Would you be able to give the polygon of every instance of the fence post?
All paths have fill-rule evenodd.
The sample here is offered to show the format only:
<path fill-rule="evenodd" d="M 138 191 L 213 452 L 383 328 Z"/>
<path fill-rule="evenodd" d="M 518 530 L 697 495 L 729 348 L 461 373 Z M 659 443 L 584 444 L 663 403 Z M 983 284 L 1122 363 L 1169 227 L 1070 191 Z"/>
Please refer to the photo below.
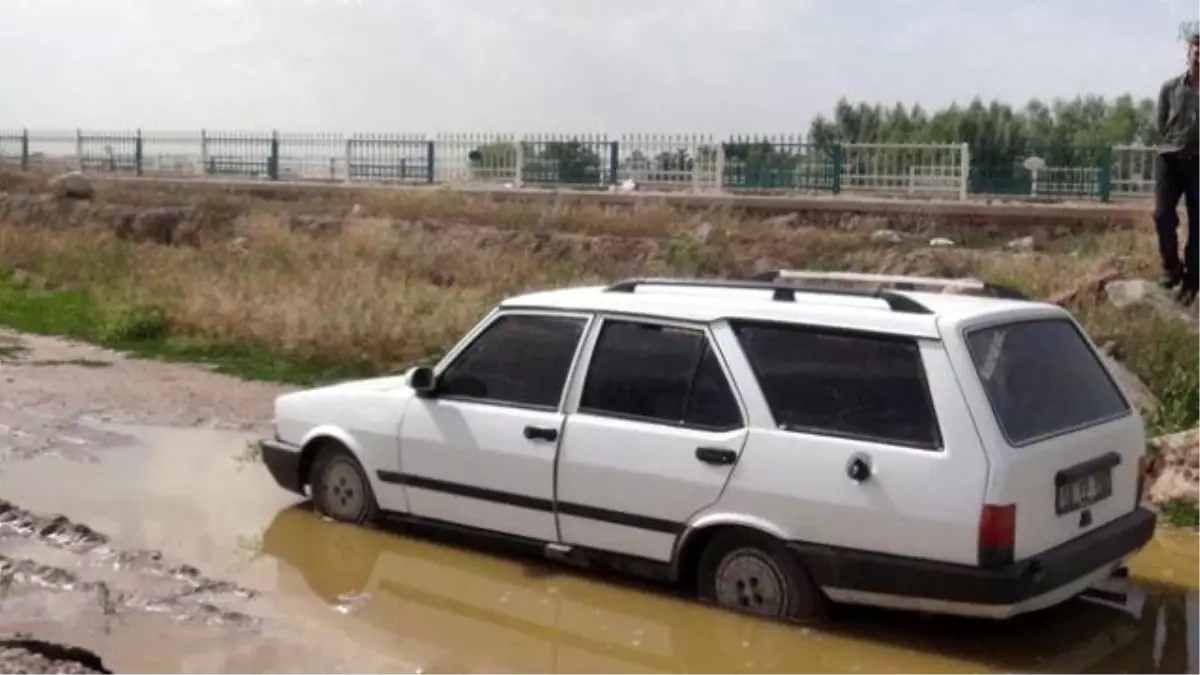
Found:
<path fill-rule="evenodd" d="M 82 172 L 84 168 L 83 155 L 83 137 L 81 129 L 77 128 L 76 131 L 76 157 L 78 164 L 78 170 Z"/>
<path fill-rule="evenodd" d="M 960 176 L 959 197 L 960 201 L 967 201 L 969 196 L 970 157 L 970 144 L 965 142 L 961 144 L 960 157 Z"/>
<path fill-rule="evenodd" d="M 136 130 L 135 145 L 135 165 L 136 175 L 139 177 L 143 176 L 143 138 L 140 128 Z"/>
<path fill-rule="evenodd" d="M 23 171 L 28 170 L 30 152 L 29 151 L 29 134 L 27 128 L 22 130 L 21 147 L 21 168 Z"/>
<path fill-rule="evenodd" d="M 435 181 L 435 142 L 431 140 L 426 142 L 426 147 L 427 183 L 432 185 Z"/>
<path fill-rule="evenodd" d="M 834 143 L 832 147 L 833 167 L 832 194 L 837 195 L 841 193 L 842 185 L 842 174 L 844 170 L 844 149 L 841 143 Z"/>
<path fill-rule="evenodd" d="M 268 175 L 271 180 L 275 181 L 279 180 L 279 147 L 278 132 L 273 129 L 270 144 L 270 154 L 268 158 Z"/>
<path fill-rule="evenodd" d="M 724 142 L 715 142 L 716 161 L 715 159 L 716 166 L 715 187 L 718 192 L 725 192 L 725 175 L 726 155 Z"/>
<path fill-rule="evenodd" d="M 524 142 L 523 136 L 517 138 L 513 141 L 515 149 L 515 174 L 513 182 L 514 186 L 518 188 L 523 187 L 524 157 Z"/>
<path fill-rule="evenodd" d="M 206 131 L 207 130 L 201 129 L 200 134 L 200 151 L 201 173 L 203 175 L 208 174 L 208 139 Z"/>
<path fill-rule="evenodd" d="M 1112 185 L 1113 151 L 1111 146 L 1104 146 L 1100 152 L 1100 164 L 1098 176 L 1098 189 L 1100 198 L 1102 202 L 1107 203 L 1111 201 Z"/>
<path fill-rule="evenodd" d="M 347 137 L 345 143 L 345 151 L 346 173 L 345 181 L 349 183 L 353 181 L 353 174 L 352 170 L 353 160 L 353 137 Z"/>
<path fill-rule="evenodd" d="M 609 184 L 616 184 L 617 182 L 619 162 L 619 141 L 612 141 L 610 144 L 609 171 Z"/>

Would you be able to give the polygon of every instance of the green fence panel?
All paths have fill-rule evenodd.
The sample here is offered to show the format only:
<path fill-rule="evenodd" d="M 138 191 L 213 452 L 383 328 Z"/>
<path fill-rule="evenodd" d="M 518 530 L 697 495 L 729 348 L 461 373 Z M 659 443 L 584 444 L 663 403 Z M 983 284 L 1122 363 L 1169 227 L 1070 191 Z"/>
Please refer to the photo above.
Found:
<path fill-rule="evenodd" d="M 1108 202 L 1112 191 L 1112 171 L 1113 157 L 1111 147 L 1099 145 L 1033 144 L 1008 148 L 981 146 L 971 146 L 970 153 L 971 163 L 968 184 L 971 193 L 1055 199 L 1096 199 Z"/>
<path fill-rule="evenodd" d="M 81 130 L 76 133 L 80 167 L 84 172 L 141 175 L 141 147 L 140 132 L 98 132 Z"/>
<path fill-rule="evenodd" d="M 19 167 L 22 171 L 28 169 L 29 159 L 29 138 L 27 130 L 0 130 L 0 165 Z"/>
<path fill-rule="evenodd" d="M 213 176 L 232 176 L 258 178 L 264 177 L 274 179 L 278 174 L 278 141 L 273 133 L 233 132 L 219 132 L 205 131 L 204 136 L 204 173 Z"/>
<path fill-rule="evenodd" d="M 347 140 L 347 167 L 349 180 L 354 181 L 393 183 L 432 183 L 435 175 L 434 142 L 401 134 L 359 134 Z"/>
<path fill-rule="evenodd" d="M 566 137 L 562 138 L 546 137 L 522 141 L 521 181 L 525 184 L 557 184 L 577 186 L 606 186 L 616 183 L 619 159 L 619 142 L 595 137 Z"/>
<path fill-rule="evenodd" d="M 790 137 L 780 139 L 768 137 L 734 137 L 723 144 L 725 159 L 722 184 L 725 189 L 746 191 L 831 192 L 840 192 L 843 155 L 841 147 L 835 144 L 819 144 L 799 142 Z"/>

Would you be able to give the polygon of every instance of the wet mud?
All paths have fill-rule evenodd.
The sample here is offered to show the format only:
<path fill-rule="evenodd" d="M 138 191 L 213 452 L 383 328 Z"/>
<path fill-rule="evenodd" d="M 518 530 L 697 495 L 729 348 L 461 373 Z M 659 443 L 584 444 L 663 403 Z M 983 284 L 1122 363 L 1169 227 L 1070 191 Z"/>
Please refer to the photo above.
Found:
<path fill-rule="evenodd" d="M 78 647 L 103 659 L 103 668 L 123 672 L 1197 672 L 1199 557 L 1195 533 L 1163 529 L 1132 565 L 1130 578 L 1110 581 L 1103 594 L 1002 623 L 841 608 L 827 625 L 801 627 L 745 618 L 697 603 L 673 590 L 550 564 L 523 551 L 488 548 L 411 526 L 364 528 L 336 524 L 316 516 L 304 502 L 276 487 L 245 444 L 263 431 L 273 389 L 259 390 L 252 401 L 238 383 L 197 369 L 194 391 L 176 365 L 157 381 L 153 364 L 93 353 L 85 346 L 52 344 L 20 358 L 65 362 L 38 366 L 0 364 L 0 554 L 0 672 L 102 672 L 67 653 L 23 648 L 12 639 Z M 143 389 L 106 399 L 101 393 L 124 385 Z M 110 359 L 106 369 L 77 365 L 80 359 Z M 205 417 L 198 425 L 188 401 L 199 401 Z M 9 390 L 5 376 L 21 383 Z"/>

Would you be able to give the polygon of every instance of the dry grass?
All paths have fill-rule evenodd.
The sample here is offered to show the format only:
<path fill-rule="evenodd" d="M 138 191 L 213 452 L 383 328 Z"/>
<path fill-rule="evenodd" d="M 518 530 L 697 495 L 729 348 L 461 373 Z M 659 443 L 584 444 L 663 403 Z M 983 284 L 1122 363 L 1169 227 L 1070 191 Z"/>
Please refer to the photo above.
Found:
<path fill-rule="evenodd" d="M 440 354 L 501 297 L 524 290 L 594 282 L 641 274 L 738 275 L 775 267 L 842 269 L 957 276 L 970 274 L 1020 287 L 1034 296 L 1046 298 L 1099 271 L 1116 270 L 1126 276 L 1151 276 L 1155 266 L 1152 234 L 1124 229 L 1084 235 L 1077 228 L 1033 229 L 1042 242 L 1041 252 L 1002 251 L 1003 242 L 1025 233 L 939 222 L 901 229 L 922 231 L 898 245 L 870 242 L 870 233 L 891 221 L 853 216 L 830 226 L 815 227 L 743 218 L 727 211 L 685 212 L 662 206 L 620 210 L 562 204 L 541 209 L 431 191 L 426 193 L 377 193 L 378 204 L 360 204 L 356 218 L 344 218 L 350 207 L 339 197 L 286 203 L 203 195 L 197 207 L 222 222 L 190 246 L 170 247 L 118 238 L 110 222 L 94 222 L 70 229 L 33 227 L 23 222 L 0 223 L 0 263 L 31 271 L 54 287 L 86 289 L 100 323 L 142 337 L 162 336 L 216 344 L 251 343 L 282 353 L 369 365 L 371 371 L 389 371 Z M 1196 337 L 1155 317 L 1121 313 L 1085 293 L 1070 305 L 1098 340 L 1115 340 L 1128 361 L 1164 396 L 1163 388 L 1195 388 Z M 930 250 L 925 244 L 930 233 L 949 234 L 968 246 Z M 372 215 L 405 212 L 402 220 Z"/>

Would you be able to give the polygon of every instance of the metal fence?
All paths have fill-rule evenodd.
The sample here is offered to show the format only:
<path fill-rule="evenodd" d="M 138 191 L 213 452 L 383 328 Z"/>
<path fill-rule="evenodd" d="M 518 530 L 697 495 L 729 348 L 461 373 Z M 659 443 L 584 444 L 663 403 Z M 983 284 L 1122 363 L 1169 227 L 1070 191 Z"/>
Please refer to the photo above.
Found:
<path fill-rule="evenodd" d="M 852 193 L 967 200 L 973 195 L 1016 196 L 1065 200 L 1106 200 L 1152 195 L 1158 148 L 1131 146 L 970 147 L 965 144 L 816 144 L 792 134 L 725 137 L 697 134 L 566 135 L 494 133 L 389 133 L 367 134 L 200 131 L 189 132 L 0 130 L 0 164 L 23 168 L 50 167 L 116 175 L 399 184 L 481 185 L 589 189 L 793 194 Z"/>

